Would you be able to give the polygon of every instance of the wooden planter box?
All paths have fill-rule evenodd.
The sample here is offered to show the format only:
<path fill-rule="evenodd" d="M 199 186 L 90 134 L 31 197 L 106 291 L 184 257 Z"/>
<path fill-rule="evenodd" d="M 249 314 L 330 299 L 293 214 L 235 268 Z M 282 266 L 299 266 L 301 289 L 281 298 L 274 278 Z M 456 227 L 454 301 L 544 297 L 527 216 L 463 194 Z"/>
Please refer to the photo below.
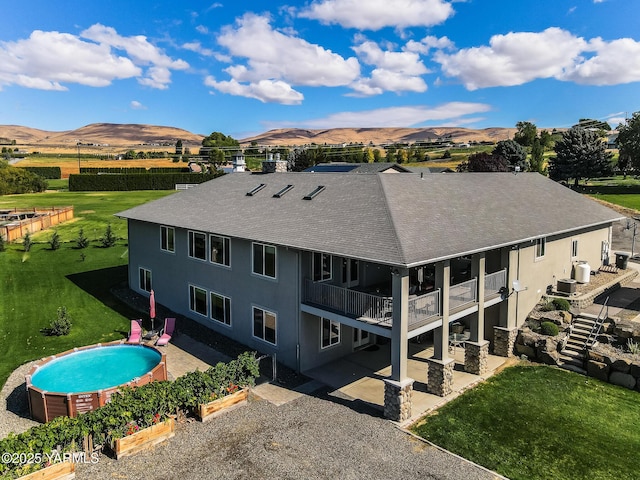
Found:
<path fill-rule="evenodd" d="M 143 429 L 135 433 L 116 440 L 113 449 L 116 459 L 118 459 L 138 452 L 169 439 L 175 435 L 175 422 L 173 418 L 169 418 L 163 422 Z"/>
<path fill-rule="evenodd" d="M 42 469 L 21 477 L 17 480 L 69 480 L 75 478 L 75 464 L 70 462 L 59 462 L 61 463 L 56 463 Z"/>
<path fill-rule="evenodd" d="M 219 399 L 213 401 L 208 403 L 199 405 L 197 415 L 201 422 L 207 421 L 231 410 L 247 404 L 247 400 L 249 391 L 248 387 Z"/>

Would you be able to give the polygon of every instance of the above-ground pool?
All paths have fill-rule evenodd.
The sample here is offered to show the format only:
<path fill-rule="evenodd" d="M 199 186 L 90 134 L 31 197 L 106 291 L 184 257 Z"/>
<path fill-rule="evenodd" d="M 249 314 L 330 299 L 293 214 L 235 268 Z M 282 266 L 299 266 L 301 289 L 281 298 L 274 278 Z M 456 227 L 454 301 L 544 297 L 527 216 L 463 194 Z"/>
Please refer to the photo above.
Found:
<path fill-rule="evenodd" d="M 31 417 L 44 423 L 58 416 L 72 416 L 93 410 L 107 403 L 113 393 L 123 386 L 139 386 L 155 380 L 167 380 L 165 355 L 154 347 L 142 345 L 129 345 L 118 342 L 107 344 L 99 344 L 72 350 L 44 359 L 31 369 L 26 379 Z"/>

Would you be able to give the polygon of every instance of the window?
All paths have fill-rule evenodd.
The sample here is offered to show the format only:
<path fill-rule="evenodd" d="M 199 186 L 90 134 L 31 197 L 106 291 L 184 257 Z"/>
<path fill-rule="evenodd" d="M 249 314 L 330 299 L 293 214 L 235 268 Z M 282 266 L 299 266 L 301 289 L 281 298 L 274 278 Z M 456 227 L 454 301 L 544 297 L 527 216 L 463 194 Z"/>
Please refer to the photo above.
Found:
<path fill-rule="evenodd" d="M 209 239 L 210 241 L 210 261 L 221 265 L 230 266 L 230 239 L 228 238 L 214 235 L 210 235 Z"/>
<path fill-rule="evenodd" d="M 320 318 L 321 326 L 321 348 L 324 349 L 329 347 L 340 343 L 340 323 L 324 318 Z"/>
<path fill-rule="evenodd" d="M 206 235 L 203 233 L 189 231 L 189 257 L 206 260 Z"/>
<path fill-rule="evenodd" d="M 146 269 L 140 266 L 139 271 L 139 286 L 140 290 L 144 290 L 145 291 L 150 292 L 152 288 L 152 274 L 151 270 Z"/>
<path fill-rule="evenodd" d="M 174 239 L 175 231 L 173 227 L 162 226 L 160 227 L 161 233 L 161 250 L 173 253 L 175 252 L 175 248 Z"/>
<path fill-rule="evenodd" d="M 227 325 L 231 325 L 231 312 L 230 299 L 221 295 L 211 292 L 210 296 L 211 302 L 211 318 Z"/>
<path fill-rule="evenodd" d="M 253 334 L 254 336 L 274 345 L 276 345 L 276 314 L 257 307 L 253 307 Z"/>
<path fill-rule="evenodd" d="M 208 311 L 207 298 L 207 294 L 206 290 L 200 288 L 192 285 L 189 286 L 190 292 L 190 302 L 189 307 L 191 311 L 198 313 L 207 317 Z"/>
<path fill-rule="evenodd" d="M 312 257 L 313 269 L 313 281 L 324 281 L 332 279 L 332 259 L 331 255 L 327 254 L 314 252 Z"/>
<path fill-rule="evenodd" d="M 540 238 L 536 240 L 536 244 L 535 259 L 539 259 L 545 256 L 546 246 L 546 238 Z"/>
<path fill-rule="evenodd" d="M 253 243 L 253 273 L 259 274 L 267 277 L 276 278 L 276 247 L 274 246 L 257 243 Z"/>
<path fill-rule="evenodd" d="M 572 240 L 571 251 L 571 258 L 577 258 L 578 256 L 578 240 L 576 239 L 574 240 Z"/>

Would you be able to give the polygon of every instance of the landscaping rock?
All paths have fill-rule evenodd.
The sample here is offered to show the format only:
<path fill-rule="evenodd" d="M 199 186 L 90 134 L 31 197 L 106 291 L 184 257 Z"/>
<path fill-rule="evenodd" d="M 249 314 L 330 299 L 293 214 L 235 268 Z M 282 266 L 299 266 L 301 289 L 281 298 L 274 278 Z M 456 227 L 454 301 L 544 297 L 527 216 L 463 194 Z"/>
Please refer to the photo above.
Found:
<path fill-rule="evenodd" d="M 519 332 L 517 344 L 521 344 L 530 347 L 535 348 L 539 339 L 540 339 L 540 335 L 535 333 L 529 329 L 525 328 Z"/>
<path fill-rule="evenodd" d="M 614 333 L 615 325 L 616 324 L 612 321 L 605 321 L 602 326 L 602 332 L 605 334 L 609 334 L 609 335 Z"/>
<path fill-rule="evenodd" d="M 630 389 L 635 389 L 637 381 L 634 377 L 626 373 L 623 373 L 615 371 L 610 374 L 609 378 L 609 382 L 613 384 L 618 385 Z"/>
<path fill-rule="evenodd" d="M 593 360 L 589 360 L 587 366 L 587 374 L 592 377 L 605 382 L 608 382 L 609 374 L 609 366 L 602 362 L 598 362 Z"/>
<path fill-rule="evenodd" d="M 631 375 L 638 379 L 639 377 L 640 379 L 640 363 L 634 362 L 635 363 L 631 363 L 629 373 Z"/>
<path fill-rule="evenodd" d="M 587 353 L 588 356 L 588 360 L 600 363 L 606 364 L 605 357 L 605 356 L 597 352 L 592 350 L 588 350 Z"/>
<path fill-rule="evenodd" d="M 539 349 L 537 352 L 539 361 L 548 365 L 557 365 L 559 358 L 559 353 L 556 351 L 550 351 Z"/>
<path fill-rule="evenodd" d="M 630 361 L 629 361 L 625 359 L 614 359 L 616 360 L 612 362 L 611 366 L 611 370 L 623 373 L 629 373 L 630 369 Z"/>
<path fill-rule="evenodd" d="M 570 312 L 566 311 L 560 311 L 560 315 L 564 323 L 571 324 L 572 320 L 573 320 L 573 316 Z"/>
<path fill-rule="evenodd" d="M 534 348 L 527 345 L 519 344 L 521 343 L 516 343 L 515 348 L 518 355 L 525 355 L 530 359 L 534 359 L 536 356 L 536 352 Z"/>

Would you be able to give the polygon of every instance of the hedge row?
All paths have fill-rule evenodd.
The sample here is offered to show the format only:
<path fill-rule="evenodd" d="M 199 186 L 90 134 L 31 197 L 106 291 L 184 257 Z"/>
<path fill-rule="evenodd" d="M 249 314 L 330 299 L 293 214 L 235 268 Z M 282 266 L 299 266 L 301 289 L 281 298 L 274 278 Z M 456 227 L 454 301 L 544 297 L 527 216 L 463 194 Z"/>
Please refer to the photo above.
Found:
<path fill-rule="evenodd" d="M 60 167 L 54 166 L 42 167 L 32 166 L 27 167 L 19 167 L 38 175 L 46 179 L 61 179 L 61 171 Z"/>
<path fill-rule="evenodd" d="M 576 187 L 578 188 L 571 187 L 575 190 L 580 193 L 593 195 L 594 194 L 608 194 L 612 195 L 617 194 L 640 194 L 640 185 L 631 185 L 627 186 L 623 185 L 607 185 L 585 186 L 581 186 Z"/>
<path fill-rule="evenodd" d="M 190 372 L 172 381 L 155 381 L 136 388 L 125 387 L 113 395 L 105 406 L 73 418 L 59 417 L 45 424 L 35 426 L 20 434 L 11 434 L 0 441 L 0 450 L 4 455 L 0 467 L 0 478 L 13 479 L 40 469 L 46 465 L 47 455 L 54 451 L 68 452 L 81 451 L 86 437 L 91 437 L 93 444 L 113 448 L 114 441 L 138 430 L 163 421 L 173 414 L 193 415 L 198 405 L 228 395 L 241 387 L 254 385 L 259 373 L 259 362 L 254 353 L 246 352 L 226 364 L 221 362 L 205 371 Z M 87 458 L 92 452 L 86 452 Z"/>
<path fill-rule="evenodd" d="M 69 176 L 69 191 L 122 191 L 145 190 L 173 190 L 176 184 L 199 184 L 215 178 L 223 174 L 222 170 L 212 174 L 178 173 L 114 174 L 103 175 L 73 174 Z"/>
<path fill-rule="evenodd" d="M 117 174 L 135 174 L 158 173 L 184 173 L 189 172 L 188 167 L 152 167 L 148 169 L 144 167 L 83 167 L 79 170 L 81 174 L 96 174 L 100 173 Z"/>

